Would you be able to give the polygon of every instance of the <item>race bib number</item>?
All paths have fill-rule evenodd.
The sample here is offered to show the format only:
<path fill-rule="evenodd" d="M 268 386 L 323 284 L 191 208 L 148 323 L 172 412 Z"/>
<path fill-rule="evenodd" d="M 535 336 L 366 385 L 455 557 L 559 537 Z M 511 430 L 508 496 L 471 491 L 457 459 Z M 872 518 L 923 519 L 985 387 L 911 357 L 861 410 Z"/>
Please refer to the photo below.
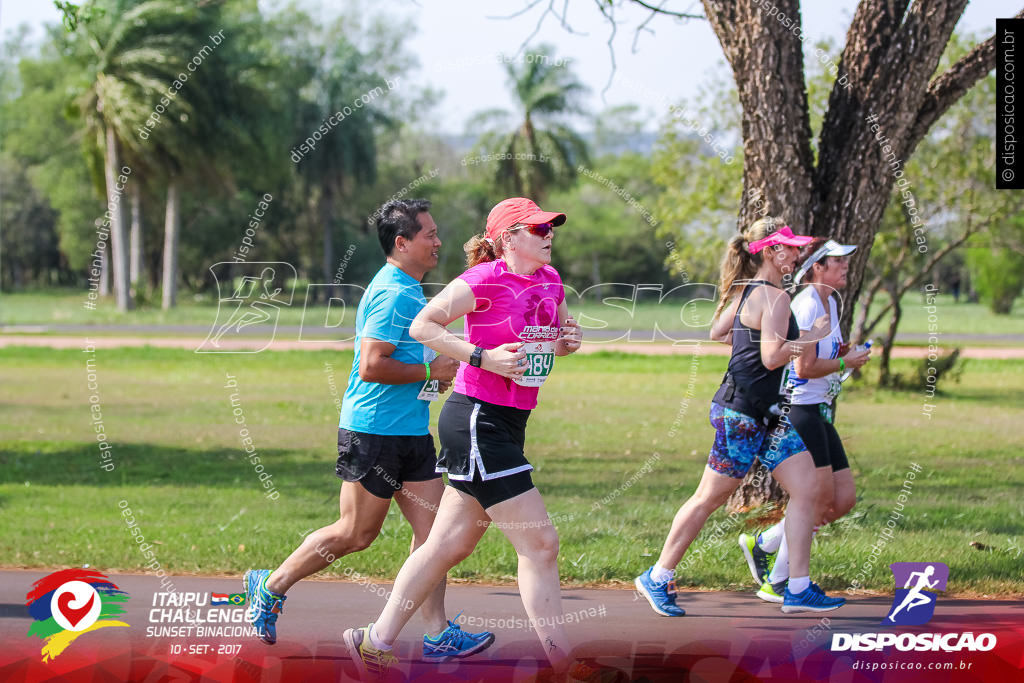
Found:
<path fill-rule="evenodd" d="M 439 384 L 440 380 L 436 379 L 431 379 L 424 383 L 417 397 L 418 400 L 435 401 L 439 399 Z"/>
<path fill-rule="evenodd" d="M 435 401 L 439 399 L 439 384 L 440 380 L 435 379 L 425 381 L 417 397 L 418 400 Z M 424 346 L 423 355 L 423 363 L 431 363 L 438 355 L 436 352 L 428 347 Z"/>
<path fill-rule="evenodd" d="M 527 368 L 522 377 L 514 380 L 516 384 L 526 387 L 540 387 L 545 381 L 553 368 L 555 342 L 550 341 L 532 342 L 524 344 L 523 349 L 526 353 Z"/>
<path fill-rule="evenodd" d="M 790 384 L 791 378 L 791 369 L 789 364 L 784 366 L 782 378 L 779 389 L 779 394 L 784 396 L 789 395 L 794 387 Z"/>
<path fill-rule="evenodd" d="M 826 395 L 827 399 L 833 399 L 838 396 L 841 391 L 841 383 L 837 374 L 834 373 L 828 376 L 828 387 Z"/>

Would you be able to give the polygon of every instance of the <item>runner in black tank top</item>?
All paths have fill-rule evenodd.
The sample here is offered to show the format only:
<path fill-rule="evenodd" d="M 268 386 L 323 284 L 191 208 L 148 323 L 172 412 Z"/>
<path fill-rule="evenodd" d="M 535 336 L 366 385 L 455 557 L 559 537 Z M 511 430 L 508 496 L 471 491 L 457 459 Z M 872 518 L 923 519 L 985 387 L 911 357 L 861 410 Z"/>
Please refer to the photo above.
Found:
<path fill-rule="evenodd" d="M 685 612 L 676 605 L 674 571 L 712 512 L 723 506 L 757 459 L 765 466 L 762 476 L 770 472 L 790 495 L 789 518 L 785 532 L 790 546 L 792 576 L 786 589 L 782 612 L 830 611 L 845 603 L 844 599 L 827 597 L 809 578 L 811 528 L 821 514 L 816 510 L 815 473 L 812 458 L 784 414 L 789 407 L 779 400 L 784 370 L 790 358 L 805 352 L 820 332 L 817 327 L 801 336 L 791 313 L 789 296 L 781 288 L 784 273 L 791 273 L 800 247 L 812 238 L 795 236 L 788 226 L 779 228 L 776 219 L 763 218 L 731 240 L 722 264 L 721 299 L 712 328 L 712 339 L 734 343 L 728 372 L 711 405 L 709 418 L 717 434 L 697 491 L 677 512 L 657 563 L 634 580 L 638 591 L 646 597 L 656 612 L 664 616 L 682 616 Z M 734 298 L 735 287 L 745 283 L 738 302 Z"/>
<path fill-rule="evenodd" d="M 730 408 L 768 424 L 781 412 L 779 406 L 788 366 L 784 365 L 770 370 L 763 364 L 761 348 L 761 330 L 744 325 L 739 316 L 748 298 L 758 285 L 774 287 L 772 283 L 762 280 L 754 280 L 745 286 L 734 317 L 732 337 L 732 351 L 726 377 L 713 399 L 713 403 Z M 795 316 L 790 313 L 786 335 L 786 341 L 798 340 L 800 332 Z"/>

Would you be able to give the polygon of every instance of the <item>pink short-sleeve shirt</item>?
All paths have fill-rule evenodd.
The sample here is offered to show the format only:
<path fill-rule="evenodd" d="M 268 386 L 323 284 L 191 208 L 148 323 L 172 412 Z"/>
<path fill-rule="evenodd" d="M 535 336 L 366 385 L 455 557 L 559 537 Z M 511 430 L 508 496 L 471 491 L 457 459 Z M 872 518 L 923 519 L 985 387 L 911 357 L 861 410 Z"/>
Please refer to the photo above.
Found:
<path fill-rule="evenodd" d="M 553 267 L 546 264 L 529 276 L 510 273 L 504 260 L 499 259 L 472 267 L 459 276 L 472 290 L 476 298 L 476 308 L 465 317 L 466 338 L 473 344 L 489 350 L 506 343 L 556 340 L 559 335 L 558 305 L 565 299 L 561 278 Z M 462 363 L 455 378 L 454 391 L 494 404 L 530 410 L 536 407 L 539 388 L 521 386 L 497 374 Z"/>

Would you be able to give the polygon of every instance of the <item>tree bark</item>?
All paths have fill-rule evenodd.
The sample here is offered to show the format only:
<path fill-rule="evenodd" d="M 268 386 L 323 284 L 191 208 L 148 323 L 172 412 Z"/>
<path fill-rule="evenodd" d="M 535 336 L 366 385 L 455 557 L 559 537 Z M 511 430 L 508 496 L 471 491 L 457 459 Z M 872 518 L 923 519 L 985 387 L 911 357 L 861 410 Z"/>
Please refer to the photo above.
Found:
<path fill-rule="evenodd" d="M 744 227 L 765 214 L 779 217 L 792 225 L 797 232 L 806 232 L 812 196 L 813 156 L 810 143 L 811 134 L 803 64 L 803 46 L 798 36 L 774 17 L 770 17 L 752 0 L 704 0 L 704 8 L 732 69 L 742 110 L 741 126 L 744 145 L 744 167 L 743 192 L 738 218 L 739 227 Z M 780 0 L 775 3 L 780 13 L 799 23 L 800 14 L 799 0 Z"/>
<path fill-rule="evenodd" d="M 171 178 L 168 183 L 167 192 L 163 257 L 162 290 L 162 308 L 166 310 L 176 305 L 176 295 L 178 267 L 178 252 L 180 225 L 179 209 L 180 205 L 179 187 L 175 178 Z"/>
<path fill-rule="evenodd" d="M 106 154 L 104 160 L 104 166 L 107 200 L 107 208 L 111 215 L 110 221 L 111 243 L 111 266 L 117 309 L 123 312 L 131 309 L 133 305 L 129 292 L 128 236 L 124 219 L 125 215 L 123 194 L 117 192 L 116 187 L 120 170 L 119 150 L 115 133 L 112 127 L 107 126 L 105 133 Z"/>
<path fill-rule="evenodd" d="M 130 284 L 136 289 L 144 280 L 144 252 L 141 205 L 141 191 L 138 182 L 132 182 L 131 189 L 131 218 L 130 241 Z"/>
<path fill-rule="evenodd" d="M 819 157 L 814 180 L 814 200 L 811 216 L 811 234 L 830 237 L 860 247 L 851 257 L 847 288 L 841 293 L 845 301 L 855 301 L 859 294 L 870 249 L 897 177 L 902 176 L 902 167 L 928 129 L 965 91 L 995 66 L 995 51 L 976 50 L 934 81 L 930 79 L 968 0 L 938 0 L 923 3 L 906 0 L 861 0 L 851 24 L 841 59 L 840 72 L 847 73 L 849 88 L 836 83 L 831 93 L 819 143 Z M 852 319 L 852 305 L 843 309 L 841 328 L 847 337 Z"/>
<path fill-rule="evenodd" d="M 781 506 L 785 506 L 789 499 L 788 495 L 773 477 L 768 474 L 764 465 L 758 460 L 748 473 L 739 487 L 735 490 L 726 503 L 726 510 L 731 513 L 736 512 L 742 513 L 761 506 L 770 501 L 774 502 Z M 760 474 L 760 470 L 766 470 Z"/>

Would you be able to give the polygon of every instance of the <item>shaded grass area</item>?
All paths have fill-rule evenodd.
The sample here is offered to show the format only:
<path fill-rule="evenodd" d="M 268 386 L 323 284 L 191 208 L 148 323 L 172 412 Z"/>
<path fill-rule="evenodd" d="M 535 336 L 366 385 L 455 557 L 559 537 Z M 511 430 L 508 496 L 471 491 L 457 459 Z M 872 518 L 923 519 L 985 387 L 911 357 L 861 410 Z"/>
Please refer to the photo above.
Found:
<path fill-rule="evenodd" d="M 90 418 L 85 352 L 36 348 L 0 348 L 3 418 L 0 425 L 0 554 L 6 566 L 49 567 L 90 565 L 107 570 L 142 570 L 146 564 L 120 514 L 119 500 L 129 507 L 165 571 L 237 574 L 249 567 L 276 567 L 309 530 L 335 520 L 339 480 L 334 475 L 337 414 L 332 386 L 343 394 L 352 360 L 350 352 L 281 352 L 214 356 L 154 348 L 100 350 L 94 358 L 98 400 L 116 468 L 103 472 Z M 1019 428 L 1024 412 L 1024 366 L 1018 362 L 970 360 L 961 383 L 942 385 L 934 399 L 854 385 L 842 396 L 838 420 L 858 483 L 858 504 L 850 518 L 823 530 L 815 544 L 811 573 L 826 589 L 844 590 L 856 576 L 867 589 L 892 592 L 889 562 L 942 561 L 950 566 L 950 591 L 977 594 L 1023 594 L 1024 542 L 1024 461 Z M 707 420 L 708 402 L 724 371 L 726 358 L 650 357 L 603 353 L 560 359 L 528 427 L 528 455 L 537 469 L 534 478 L 558 526 L 561 540 L 560 574 L 567 584 L 627 582 L 655 560 L 674 514 L 698 483 L 713 435 Z M 719 510 L 695 543 L 677 580 L 681 587 L 748 589 L 751 581 L 735 540 L 739 531 L 757 526 L 759 511 L 733 518 Z M 371 576 L 393 578 L 407 553 L 411 533 L 393 505 L 381 536 L 369 550 L 342 560 L 327 572 L 340 577 L 346 567 Z M 451 572 L 456 579 L 513 581 L 517 557 L 499 531 L 490 529 L 477 552 Z M 894 532 L 869 569 L 865 566 L 890 517 L 911 461 L 922 466 Z M 236 407 L 280 496 L 271 501 L 242 449 Z M 936 406 L 930 419 L 921 414 L 925 400 Z M 237 380 L 237 388 L 224 388 L 229 374 Z"/>
<path fill-rule="evenodd" d="M 76 324 L 187 325 L 212 326 L 217 319 L 217 304 L 212 295 L 183 296 L 177 308 L 165 311 L 157 305 L 146 305 L 127 313 L 118 312 L 112 299 L 101 300 L 94 311 L 83 308 L 86 293 L 77 290 L 57 289 L 3 295 L 0 299 L 0 324 Z M 705 338 L 715 304 L 704 299 L 687 302 L 673 298 L 657 303 L 657 294 L 643 294 L 634 305 L 630 286 L 619 285 L 604 292 L 603 297 L 624 297 L 602 303 L 590 291 L 582 301 L 571 293 L 567 296 L 570 310 L 588 330 L 636 330 L 635 339 L 644 339 L 644 333 L 651 333 L 656 329 L 689 333 L 672 335 L 674 339 Z M 1024 298 L 1019 299 L 1010 315 L 995 315 L 983 304 L 955 303 L 950 295 L 937 295 L 937 329 L 940 335 L 973 334 L 1024 335 Z M 300 326 L 315 336 L 330 333 L 323 325 L 353 327 L 356 301 L 347 301 L 345 308 L 334 306 L 330 311 L 322 305 L 303 306 L 304 291 L 297 291 L 293 305 L 280 308 L 279 325 Z M 903 318 L 898 332 L 904 334 L 927 334 L 929 314 L 919 293 L 908 293 L 903 300 Z M 876 336 L 883 334 L 888 323 L 886 318 L 875 331 Z M 227 310 L 221 312 L 221 324 L 226 320 Z M 877 312 L 881 307 L 877 303 L 872 309 Z"/>

